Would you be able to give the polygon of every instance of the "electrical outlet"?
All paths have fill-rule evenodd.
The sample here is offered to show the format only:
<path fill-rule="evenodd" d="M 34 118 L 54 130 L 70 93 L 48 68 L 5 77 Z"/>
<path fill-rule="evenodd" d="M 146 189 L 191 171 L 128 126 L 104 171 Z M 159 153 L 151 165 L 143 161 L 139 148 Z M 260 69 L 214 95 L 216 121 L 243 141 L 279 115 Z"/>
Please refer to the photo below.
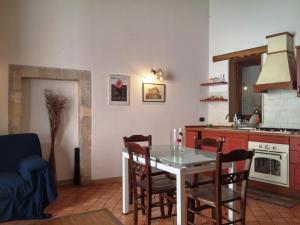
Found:
<path fill-rule="evenodd" d="M 199 120 L 199 122 L 204 122 L 205 120 L 205 118 L 204 117 L 200 117 Z"/>

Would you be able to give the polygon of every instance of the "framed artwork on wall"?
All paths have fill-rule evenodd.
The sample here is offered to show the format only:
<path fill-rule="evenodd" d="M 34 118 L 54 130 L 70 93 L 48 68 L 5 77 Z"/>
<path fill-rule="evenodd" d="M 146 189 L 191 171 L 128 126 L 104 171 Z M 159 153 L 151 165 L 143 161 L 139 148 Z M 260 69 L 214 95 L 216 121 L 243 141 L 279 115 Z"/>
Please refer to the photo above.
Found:
<path fill-rule="evenodd" d="M 130 77 L 126 75 L 116 75 L 112 74 L 110 75 L 109 76 L 109 104 L 112 105 L 129 105 L 130 101 L 129 102 L 130 90 Z"/>
<path fill-rule="evenodd" d="M 164 84 L 146 83 L 143 83 L 142 91 L 143 97 L 143 102 L 165 102 L 166 100 L 166 85 Z"/>

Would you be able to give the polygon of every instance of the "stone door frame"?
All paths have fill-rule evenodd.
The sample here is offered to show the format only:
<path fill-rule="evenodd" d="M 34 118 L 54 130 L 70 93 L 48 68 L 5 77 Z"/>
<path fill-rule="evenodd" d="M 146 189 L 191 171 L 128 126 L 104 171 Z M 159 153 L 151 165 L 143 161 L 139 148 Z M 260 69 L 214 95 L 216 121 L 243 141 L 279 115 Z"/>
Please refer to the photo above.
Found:
<path fill-rule="evenodd" d="M 91 143 L 92 139 L 91 132 L 92 110 L 91 87 L 91 72 L 84 70 L 78 70 L 58 68 L 43 67 L 20 65 L 9 65 L 9 110 L 8 114 L 9 120 L 9 133 L 13 134 L 22 132 L 22 79 L 44 79 L 53 80 L 76 81 L 78 82 L 78 122 L 79 145 L 80 149 L 81 183 L 88 183 L 91 179 Z"/>

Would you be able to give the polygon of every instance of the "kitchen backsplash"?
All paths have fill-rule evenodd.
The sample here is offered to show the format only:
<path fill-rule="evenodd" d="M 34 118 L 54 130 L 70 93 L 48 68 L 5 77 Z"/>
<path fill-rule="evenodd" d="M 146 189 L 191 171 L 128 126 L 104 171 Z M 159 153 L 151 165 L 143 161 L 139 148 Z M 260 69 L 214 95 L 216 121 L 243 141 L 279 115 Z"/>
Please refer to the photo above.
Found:
<path fill-rule="evenodd" d="M 287 128 L 291 128 L 300 129 L 300 98 L 298 98 L 295 90 L 271 90 L 267 93 L 263 94 L 263 122 L 262 126 L 266 127 Z"/>

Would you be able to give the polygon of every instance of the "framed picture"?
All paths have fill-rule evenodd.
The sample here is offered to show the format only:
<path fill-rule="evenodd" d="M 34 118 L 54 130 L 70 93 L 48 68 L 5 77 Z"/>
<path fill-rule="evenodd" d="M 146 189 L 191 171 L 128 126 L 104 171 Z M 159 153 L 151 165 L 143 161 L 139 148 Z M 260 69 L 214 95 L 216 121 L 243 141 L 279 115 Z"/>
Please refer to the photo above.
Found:
<path fill-rule="evenodd" d="M 130 77 L 125 75 L 115 75 L 111 74 L 110 76 L 109 74 L 109 104 L 112 105 L 129 105 L 130 87 Z"/>
<path fill-rule="evenodd" d="M 165 102 L 166 100 L 166 88 L 165 84 L 144 83 L 143 83 L 142 91 L 143 95 L 143 102 Z"/>

